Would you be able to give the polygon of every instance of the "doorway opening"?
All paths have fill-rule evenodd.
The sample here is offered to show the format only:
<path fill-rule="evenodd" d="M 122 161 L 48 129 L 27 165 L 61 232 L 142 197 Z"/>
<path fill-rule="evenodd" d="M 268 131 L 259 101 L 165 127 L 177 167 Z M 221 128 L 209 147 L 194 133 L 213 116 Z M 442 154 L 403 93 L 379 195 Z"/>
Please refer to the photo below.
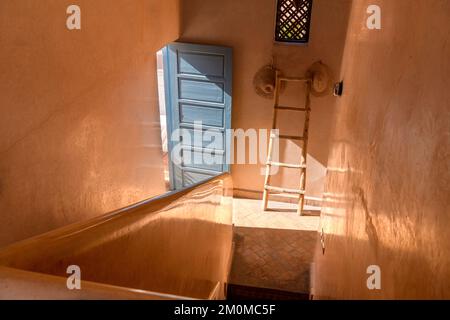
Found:
<path fill-rule="evenodd" d="M 164 173 L 164 178 L 166 187 L 166 191 L 170 191 L 170 180 L 169 165 L 168 142 L 167 117 L 166 104 L 165 96 L 166 96 L 165 90 L 164 79 L 164 69 L 163 48 L 156 53 L 157 65 L 157 77 L 158 97 L 160 117 L 161 140 L 162 144 L 163 163 Z"/>

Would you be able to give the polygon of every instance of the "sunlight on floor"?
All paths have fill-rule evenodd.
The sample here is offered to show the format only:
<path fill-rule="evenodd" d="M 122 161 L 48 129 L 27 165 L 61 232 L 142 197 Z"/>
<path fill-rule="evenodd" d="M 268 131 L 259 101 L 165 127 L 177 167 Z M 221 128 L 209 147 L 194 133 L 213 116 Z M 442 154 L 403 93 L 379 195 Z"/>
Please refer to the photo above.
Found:
<path fill-rule="evenodd" d="M 319 226 L 320 217 L 318 216 L 319 212 L 317 212 L 315 207 L 305 206 L 305 212 L 308 213 L 304 216 L 298 216 L 296 213 L 297 209 L 297 205 L 288 203 L 271 201 L 268 207 L 273 208 L 271 211 L 263 212 L 261 202 L 260 200 L 244 199 L 234 199 L 233 201 L 233 224 L 237 227 L 264 228 L 291 230 L 317 231 Z M 317 213 L 314 215 L 310 214 L 313 212 Z"/>

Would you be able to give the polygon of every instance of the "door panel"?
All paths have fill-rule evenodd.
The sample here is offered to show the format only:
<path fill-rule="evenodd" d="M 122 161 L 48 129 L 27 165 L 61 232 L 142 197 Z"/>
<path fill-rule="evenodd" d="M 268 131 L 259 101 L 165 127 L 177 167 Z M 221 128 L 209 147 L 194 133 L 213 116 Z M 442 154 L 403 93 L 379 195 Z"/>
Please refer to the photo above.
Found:
<path fill-rule="evenodd" d="M 232 80 L 232 52 L 230 48 L 214 46 L 174 43 L 164 48 L 164 64 L 168 135 L 169 139 L 169 158 L 171 185 L 172 189 L 179 189 L 204 180 L 216 175 L 230 170 L 230 166 L 225 160 L 229 156 L 231 142 L 226 130 L 231 128 Z M 178 143 L 182 144 L 181 152 L 173 152 L 173 150 L 180 150 Z M 176 141 L 170 141 L 173 134 Z M 220 159 L 220 161 L 211 161 L 214 159 Z"/>
<path fill-rule="evenodd" d="M 219 108 L 203 106 L 188 104 L 181 104 L 180 109 L 180 119 L 181 123 L 188 124 L 193 124 L 197 121 L 202 121 L 203 125 L 218 127 L 224 127 L 224 108 Z"/>
<path fill-rule="evenodd" d="M 190 74 L 208 76 L 224 77 L 224 60 L 225 60 L 223 55 L 216 55 L 196 53 L 181 52 L 178 56 L 179 70 L 179 74 Z"/>
<path fill-rule="evenodd" d="M 179 84 L 179 95 L 181 99 L 188 99 L 196 101 L 202 101 L 218 103 L 224 103 L 224 90 L 223 83 L 219 83 L 203 81 L 196 80 L 180 79 Z"/>
<path fill-rule="evenodd" d="M 203 169 L 217 172 L 218 173 L 223 173 L 223 160 L 224 162 L 223 156 L 219 155 L 212 154 L 201 150 L 184 149 L 183 160 L 188 162 L 188 164 L 183 163 L 184 167 L 191 168 Z M 217 162 L 213 161 L 215 157 L 220 158 L 220 163 L 218 160 Z M 212 160 L 205 160 L 208 156 Z"/>
<path fill-rule="evenodd" d="M 186 170 L 183 173 L 182 182 L 183 180 L 183 187 L 188 187 L 199 182 L 206 180 L 212 177 L 210 176 L 212 175 L 208 174 Z"/>
<path fill-rule="evenodd" d="M 217 151 L 225 151 L 225 146 L 224 135 L 222 131 L 215 131 L 213 130 L 203 131 L 203 140 L 195 139 L 196 135 L 202 134 L 201 131 L 203 130 L 193 129 L 186 129 L 188 128 L 182 130 L 186 130 L 189 134 L 184 136 L 183 140 L 181 142 L 182 145 L 187 147 L 191 146 L 197 148 L 211 149 Z M 187 139 L 188 136 L 191 138 Z"/>

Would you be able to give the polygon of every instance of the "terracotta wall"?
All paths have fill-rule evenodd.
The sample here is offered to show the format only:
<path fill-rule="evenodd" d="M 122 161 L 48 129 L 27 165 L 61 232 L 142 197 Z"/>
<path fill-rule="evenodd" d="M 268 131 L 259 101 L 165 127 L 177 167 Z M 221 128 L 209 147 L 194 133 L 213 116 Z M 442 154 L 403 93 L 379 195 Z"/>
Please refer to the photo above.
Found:
<path fill-rule="evenodd" d="M 253 78 L 258 69 L 271 62 L 274 55 L 276 66 L 288 76 L 303 76 L 310 65 L 320 59 L 339 75 L 350 0 L 314 0 L 310 42 L 308 46 L 274 44 L 275 0 L 184 0 L 182 6 L 182 16 L 183 20 L 181 41 L 188 42 L 229 46 L 234 48 L 233 113 L 232 127 L 245 129 L 254 128 L 270 129 L 272 122 L 272 113 L 273 101 L 259 97 L 253 90 Z M 314 98 L 310 138 L 308 180 L 307 189 L 309 195 L 322 197 L 328 155 L 330 131 L 335 104 L 335 98 L 329 96 L 324 98 Z M 261 170 L 264 166 L 260 163 L 256 165 L 233 165 L 232 172 L 236 195 L 259 196 L 264 184 L 264 177 Z M 286 169 L 273 180 L 275 184 L 298 188 L 299 184 L 298 172 Z M 294 132 L 298 135 L 302 130 L 303 120 L 286 113 L 282 122 L 289 132 Z M 284 161 L 299 162 L 300 150 L 296 144 L 282 147 L 281 154 Z M 291 105 L 298 106 L 295 96 L 303 91 L 289 88 L 284 98 L 289 100 Z"/>
<path fill-rule="evenodd" d="M 72 31 L 66 29 L 66 9 L 74 1 L 48 0 L 2 0 L 0 6 L 0 246 L 74 222 L 95 216 L 164 192 L 156 85 L 156 50 L 177 38 L 179 29 L 178 0 L 117 0 L 75 1 L 81 8 L 82 30 Z"/>
<path fill-rule="evenodd" d="M 450 2 L 445 0 L 431 0 L 424 2 L 405 0 L 358 0 L 353 3 L 341 77 L 345 78 L 345 94 L 339 102 L 328 170 L 326 193 L 327 205 L 323 211 L 322 224 L 325 234 L 325 254 L 317 250 L 314 290 L 317 298 L 450 298 L 450 220 L 449 216 L 450 170 L 450 90 Z M 382 10 L 382 30 L 370 31 L 365 26 L 367 17 L 366 10 L 370 4 L 378 4 Z M 365 283 L 369 276 L 366 272 L 369 265 L 378 265 L 381 269 L 381 290 L 369 291 Z"/>

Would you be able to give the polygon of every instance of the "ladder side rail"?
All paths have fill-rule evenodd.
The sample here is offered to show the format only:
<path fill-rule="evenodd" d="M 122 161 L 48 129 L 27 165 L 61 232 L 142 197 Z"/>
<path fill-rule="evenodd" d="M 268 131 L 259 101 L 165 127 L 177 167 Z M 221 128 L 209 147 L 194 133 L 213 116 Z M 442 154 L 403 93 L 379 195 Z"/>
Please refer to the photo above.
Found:
<path fill-rule="evenodd" d="M 269 190 L 265 187 L 270 184 L 271 178 L 271 167 L 273 148 L 273 141 L 276 137 L 274 131 L 276 128 L 277 119 L 278 111 L 276 107 L 279 103 L 280 84 L 281 84 L 278 70 L 276 70 L 276 79 L 274 96 L 275 98 L 273 112 L 273 117 L 272 128 L 270 134 L 269 146 L 268 151 L 268 160 L 266 164 L 266 172 L 264 188 L 263 195 L 263 210 L 266 211 L 268 207 L 269 194 Z"/>
<path fill-rule="evenodd" d="M 303 133 L 304 141 L 303 139 L 302 157 L 301 164 L 306 167 L 307 165 L 308 146 L 309 138 L 310 112 L 311 114 L 311 82 L 309 81 L 306 85 L 306 106 L 305 120 Z M 302 215 L 303 209 L 304 209 L 306 192 L 299 195 L 298 215 Z M 301 175 L 300 188 L 301 190 L 306 191 L 306 180 L 307 170 L 303 170 Z"/>

